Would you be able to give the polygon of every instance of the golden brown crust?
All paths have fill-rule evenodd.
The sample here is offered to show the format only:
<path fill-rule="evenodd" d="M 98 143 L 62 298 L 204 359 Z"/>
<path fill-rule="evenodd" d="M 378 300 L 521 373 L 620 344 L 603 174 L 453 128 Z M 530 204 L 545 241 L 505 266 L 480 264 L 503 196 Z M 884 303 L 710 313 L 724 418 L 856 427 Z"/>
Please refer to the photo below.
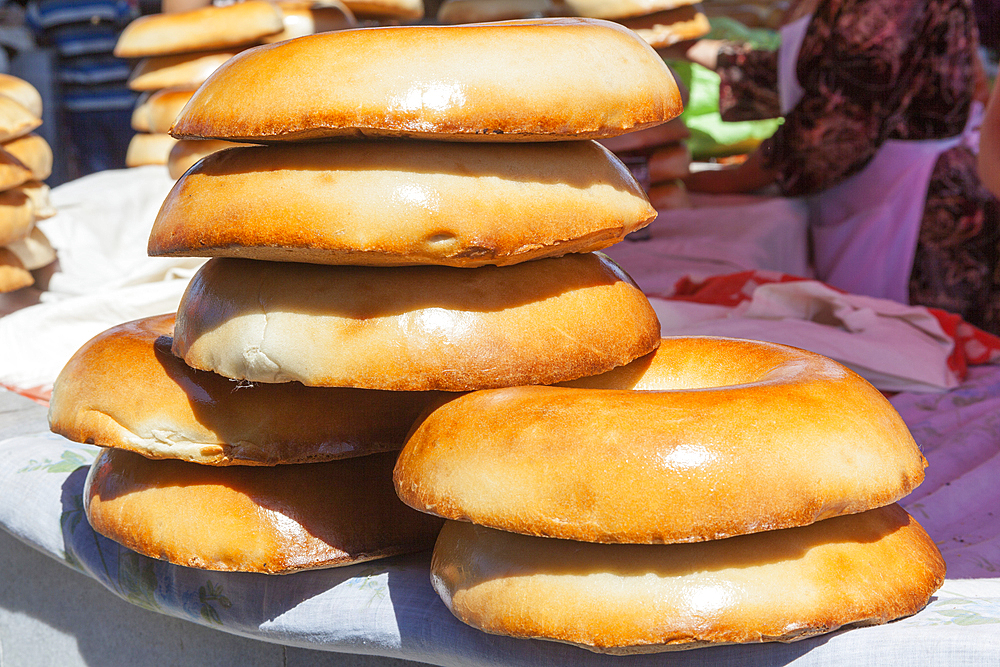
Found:
<path fill-rule="evenodd" d="M 147 91 L 140 94 L 133 109 L 130 121 L 131 128 L 137 132 L 147 133 L 150 131 L 149 124 L 148 106 L 147 104 L 149 99 L 155 91 Z"/>
<path fill-rule="evenodd" d="M 925 461 L 898 414 L 879 392 L 851 371 L 822 356 L 777 344 L 722 338 L 664 338 L 655 353 L 600 377 L 584 378 L 564 387 L 518 387 L 465 394 L 439 407 L 414 428 L 398 461 L 395 480 L 400 499 L 416 509 L 509 531 L 596 542 L 668 543 L 705 540 L 802 525 L 891 503 L 906 495 L 922 481 Z"/>
<path fill-rule="evenodd" d="M 53 154 L 50 146 L 41 135 L 30 133 L 19 138 L 2 143 L 3 151 L 14 157 L 29 170 L 29 180 L 43 181 L 51 175 L 53 160 Z"/>
<path fill-rule="evenodd" d="M 920 611 L 943 582 L 946 567 L 937 548 L 923 529 L 896 504 L 859 514 L 829 519 L 809 526 L 692 544 L 656 545 L 591 544 L 518 535 L 458 522 L 446 522 L 435 547 L 432 563 L 432 583 L 448 607 L 462 621 L 490 633 L 561 641 L 605 653 L 646 653 L 724 644 L 798 640 L 850 625 L 877 625 Z"/>
<path fill-rule="evenodd" d="M 126 154 L 126 167 L 136 167 L 150 165 L 166 165 L 171 148 L 178 142 L 170 134 L 136 133 L 131 139 Z"/>
<path fill-rule="evenodd" d="M 395 19 L 416 21 L 424 16 L 424 5 L 422 0 L 344 0 L 344 4 L 356 15 L 360 17 L 388 20 Z"/>
<path fill-rule="evenodd" d="M 0 142 L 8 141 L 27 134 L 41 125 L 41 119 L 13 98 L 0 95 Z"/>
<path fill-rule="evenodd" d="M 223 7 L 209 6 L 184 12 L 153 14 L 140 17 L 128 24 L 120 35 L 113 54 L 121 58 L 139 58 L 236 47 L 255 43 L 263 36 L 280 32 L 283 28 L 281 11 L 272 3 L 261 0 L 247 0 Z"/>
<path fill-rule="evenodd" d="M 358 22 L 349 8 L 337 0 L 327 0 L 323 3 L 301 2 L 296 0 L 292 2 L 277 2 L 278 7 L 283 11 L 283 31 L 261 39 L 265 43 L 274 43 L 313 34 L 356 27 Z"/>
<path fill-rule="evenodd" d="M 141 60 L 133 70 L 128 82 L 129 88 L 136 91 L 153 91 L 167 88 L 196 87 L 202 83 L 219 67 L 237 54 L 239 50 L 224 50 L 168 56 L 151 57 Z"/>
<path fill-rule="evenodd" d="M 611 22 L 580 19 L 554 19 L 457 26 L 424 26 L 359 29 L 320 34 L 251 49 L 223 66 L 200 88 L 175 124 L 173 135 L 182 138 L 212 138 L 259 143 L 339 137 L 378 136 L 477 141 L 542 141 L 607 137 L 661 123 L 681 113 L 679 90 L 661 58 L 631 31 Z"/>
<path fill-rule="evenodd" d="M 230 377 L 263 382 L 300 381 L 307 385 L 364 387 L 374 389 L 463 391 L 477 388 L 553 382 L 597 373 L 627 362 L 655 348 L 659 341 L 659 324 L 647 299 L 619 268 L 602 255 L 587 253 L 522 263 L 513 266 L 466 269 L 433 266 L 387 267 L 328 266 L 220 258 L 208 261 L 191 282 L 179 306 L 173 350 L 190 365 Z"/>
<path fill-rule="evenodd" d="M 104 448 L 91 468 L 84 491 L 85 511 L 95 531 L 142 554 L 185 566 L 214 570 L 256 572 L 274 574 L 345 565 L 431 548 L 441 521 L 405 508 L 391 492 L 391 466 L 396 454 L 390 452 L 329 462 L 263 468 L 242 466 L 213 467 L 172 460 L 154 461 L 128 451 Z"/>
<path fill-rule="evenodd" d="M 35 219 L 33 203 L 26 193 L 16 188 L 14 189 L 0 192 L 0 246 L 5 246 L 26 236 L 31 232 Z"/>
<path fill-rule="evenodd" d="M 172 458 L 210 465 L 267 465 L 324 461 L 400 449 L 408 431 L 422 410 L 440 395 L 434 392 L 384 392 L 362 389 L 305 387 L 298 383 L 246 385 L 187 366 L 170 352 L 174 316 L 170 314 L 122 324 L 102 333 L 84 345 L 68 362 L 54 384 L 49 413 L 50 429 L 72 440 L 134 451 L 150 458 Z"/>
<path fill-rule="evenodd" d="M 627 169 L 611 153 L 592 141 L 497 145 L 402 141 L 396 142 L 346 142 L 242 148 L 213 154 L 184 176 L 169 193 L 154 223 L 148 246 L 149 255 L 239 257 L 279 261 L 386 266 L 429 264 L 462 267 L 506 265 L 540 258 L 603 249 L 650 222 L 656 213 Z"/>
<path fill-rule="evenodd" d="M 22 162 L 13 155 L 4 150 L 0 149 L 0 191 L 8 190 L 24 183 L 31 179 L 32 175 L 31 170 Z"/>
<path fill-rule="evenodd" d="M 708 18 L 700 5 L 690 5 L 646 15 L 627 18 L 619 22 L 634 31 L 654 48 L 658 49 L 667 47 L 678 43 L 703 37 L 709 33 L 711 28 Z"/>
<path fill-rule="evenodd" d="M 183 87 L 162 89 L 152 93 L 144 103 L 143 107 L 147 118 L 147 132 L 164 134 L 168 133 L 178 115 L 184 106 L 194 93 L 196 86 Z"/>
<path fill-rule="evenodd" d="M 0 73 L 0 94 L 12 98 L 39 119 L 42 115 L 43 107 L 41 95 L 33 85 L 24 80 L 12 75 Z"/>
<path fill-rule="evenodd" d="M 171 149 L 167 161 L 168 171 L 171 178 L 178 179 L 197 162 L 207 156 L 227 148 L 240 147 L 246 145 L 220 140 L 209 140 L 192 139 L 188 140 L 179 140 Z M 231 200 L 229 203 L 238 203 Z M 196 223 L 198 221 L 188 221 Z"/>
<path fill-rule="evenodd" d="M 0 293 L 5 293 L 17 290 L 34 284 L 34 278 L 30 272 L 25 267 L 18 257 L 8 248 L 4 247 L 0 247 Z"/>

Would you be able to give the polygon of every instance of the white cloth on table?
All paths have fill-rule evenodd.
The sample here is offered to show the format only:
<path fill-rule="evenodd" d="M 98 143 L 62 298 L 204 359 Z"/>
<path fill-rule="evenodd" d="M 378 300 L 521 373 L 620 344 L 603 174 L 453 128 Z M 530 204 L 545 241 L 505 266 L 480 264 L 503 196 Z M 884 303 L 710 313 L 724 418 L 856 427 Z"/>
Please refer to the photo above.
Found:
<path fill-rule="evenodd" d="M 952 339 L 945 334 L 936 318 L 923 307 L 907 306 L 893 301 L 842 293 L 815 280 L 765 284 L 755 288 L 751 298 L 734 308 L 656 299 L 651 299 L 661 323 L 661 334 L 665 336 L 704 335 L 754 339 L 790 345 L 828 356 L 849 367 L 882 391 L 938 392 L 957 386 L 959 381 L 946 362 L 954 347 Z"/>
<path fill-rule="evenodd" d="M 602 251 L 626 270 L 644 292 L 653 296 L 668 296 L 673 294 L 676 282 L 686 276 L 699 280 L 715 275 L 762 269 L 804 277 L 813 277 L 808 263 L 807 206 L 801 199 L 748 195 L 722 196 L 691 194 L 693 208 L 661 211 L 650 227 L 650 239 L 640 241 L 623 241 Z"/>
<path fill-rule="evenodd" d="M 148 258 L 145 248 L 155 216 L 174 182 L 163 166 L 156 166 L 96 173 L 52 189 L 51 197 L 58 215 L 38 223 L 57 251 L 59 265 L 39 303 L 16 311 L 0 319 L 0 384 L 25 389 L 48 388 L 68 359 L 88 339 L 114 325 L 142 317 L 174 311 L 192 274 L 205 260 L 201 258 Z"/>

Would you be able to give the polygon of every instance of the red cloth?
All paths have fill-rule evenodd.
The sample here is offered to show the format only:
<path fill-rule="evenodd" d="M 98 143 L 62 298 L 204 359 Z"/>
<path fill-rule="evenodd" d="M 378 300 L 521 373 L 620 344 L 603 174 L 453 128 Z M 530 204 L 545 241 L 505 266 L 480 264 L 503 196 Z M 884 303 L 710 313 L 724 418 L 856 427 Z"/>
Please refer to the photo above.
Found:
<path fill-rule="evenodd" d="M 756 287 L 766 284 L 801 281 L 810 279 L 771 272 L 747 271 L 711 277 L 701 282 L 695 282 L 686 277 L 676 282 L 674 294 L 669 299 L 734 307 L 740 303 L 751 298 Z M 1000 338 L 965 322 L 959 315 L 935 308 L 926 308 L 938 321 L 945 333 L 956 342 L 948 361 L 949 368 L 962 380 L 967 376 L 967 366 L 1000 362 Z"/>

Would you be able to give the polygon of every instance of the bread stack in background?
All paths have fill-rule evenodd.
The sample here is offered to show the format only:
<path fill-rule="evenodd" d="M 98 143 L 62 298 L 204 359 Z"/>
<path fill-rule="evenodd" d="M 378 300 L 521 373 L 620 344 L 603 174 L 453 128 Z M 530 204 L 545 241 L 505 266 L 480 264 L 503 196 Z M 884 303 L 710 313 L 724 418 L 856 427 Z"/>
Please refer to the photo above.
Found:
<path fill-rule="evenodd" d="M 151 254 L 215 255 L 193 279 L 176 315 L 122 325 L 90 341 L 63 370 L 53 389 L 49 420 L 54 431 L 105 447 L 91 471 L 84 496 L 88 517 L 97 531 L 147 555 L 197 567 L 273 573 L 336 565 L 430 547 L 442 521 L 406 507 L 396 498 L 391 476 L 396 453 L 416 416 L 443 391 L 560 381 L 606 371 L 647 353 L 659 343 L 659 326 L 648 300 L 619 268 L 590 250 L 607 246 L 652 220 L 654 211 L 626 169 L 608 152 L 590 139 L 662 122 L 680 112 L 678 92 L 664 65 L 641 39 L 611 23 L 576 21 L 474 28 L 377 28 L 323 34 L 251 49 L 228 61 L 196 92 L 174 125 L 181 137 L 274 143 L 229 149 L 205 157 L 179 180 L 161 210 L 150 238 Z M 541 78 L 536 60 L 539 53 L 548 53 Z"/>
<path fill-rule="evenodd" d="M 343 0 L 343 4 L 365 25 L 394 25 L 418 22 L 424 17 L 424 0 Z"/>
<path fill-rule="evenodd" d="M 613 20 L 635 31 L 654 48 L 664 48 L 680 42 L 704 37 L 710 29 L 708 20 L 697 0 L 445 0 L 438 9 L 437 20 L 444 25 L 544 17 L 571 16 Z"/>
<path fill-rule="evenodd" d="M 176 140 L 168 134 L 173 121 L 196 89 L 216 68 L 244 48 L 261 43 L 273 43 L 315 33 L 345 29 L 356 26 L 357 22 L 351 10 L 337 0 L 289 0 L 270 3 L 259 0 L 248 1 L 224 7 L 211 7 L 179 13 L 151 15 L 133 22 L 120 37 L 115 53 L 120 57 L 142 58 L 130 80 L 130 87 L 143 93 L 133 112 L 132 127 L 138 132 L 130 146 L 127 161 L 129 167 L 151 164 L 166 164 L 171 178 L 177 178 L 204 156 L 233 145 L 225 141 Z"/>
<path fill-rule="evenodd" d="M 9 292 L 33 285 L 36 279 L 32 272 L 55 261 L 55 251 L 41 230 L 35 227 L 36 221 L 55 214 L 48 199 L 49 188 L 42 181 L 51 175 L 53 162 L 52 150 L 44 138 L 32 132 L 42 124 L 42 102 L 40 94 L 30 83 L 10 75 L 0 73 L 0 292 Z"/>
<path fill-rule="evenodd" d="M 627 163 L 647 191 L 654 207 L 659 211 L 691 207 L 682 179 L 690 173 L 691 153 L 685 141 L 690 136 L 682 119 L 676 119 L 667 127 L 654 128 L 646 132 L 647 136 L 629 135 L 604 143 Z M 655 49 L 666 48 L 680 42 L 697 39 L 707 35 L 711 27 L 701 5 L 689 0 L 564 0 L 574 15 L 608 19 L 618 22 L 634 31 Z"/>
<path fill-rule="evenodd" d="M 926 463 L 901 419 L 884 397 L 860 377 L 825 357 L 782 345 L 721 338 L 665 338 L 655 353 L 606 374 L 554 387 L 521 387 L 471 392 L 437 407 L 414 428 L 397 462 L 395 480 L 399 496 L 410 506 L 448 519 L 436 544 L 431 567 L 433 585 L 449 609 L 465 623 L 494 634 L 559 641 L 606 653 L 646 653 L 734 643 L 798 640 L 847 626 L 883 623 L 921 610 L 944 581 L 944 561 L 930 537 L 896 502 L 920 483 Z"/>
<path fill-rule="evenodd" d="M 262 43 L 272 43 L 319 33 L 334 31 L 356 27 L 358 22 L 351 10 L 339 0 L 276 0 L 276 4 L 282 12 L 284 30 L 278 33 L 261 38 Z"/>
<path fill-rule="evenodd" d="M 260 0 L 250 0 L 225 7 L 210 6 L 185 12 L 146 15 L 130 23 L 120 35 L 113 54 L 121 58 L 140 59 L 129 80 L 129 88 L 142 93 L 132 116 L 132 126 L 137 132 L 130 143 L 126 157 L 126 166 L 167 165 L 175 178 L 200 156 L 224 147 L 223 143 L 177 145 L 177 141 L 167 133 L 176 115 L 197 88 L 216 68 L 243 49 L 259 43 L 268 36 L 281 34 L 285 29 L 282 11 L 274 4 Z"/>

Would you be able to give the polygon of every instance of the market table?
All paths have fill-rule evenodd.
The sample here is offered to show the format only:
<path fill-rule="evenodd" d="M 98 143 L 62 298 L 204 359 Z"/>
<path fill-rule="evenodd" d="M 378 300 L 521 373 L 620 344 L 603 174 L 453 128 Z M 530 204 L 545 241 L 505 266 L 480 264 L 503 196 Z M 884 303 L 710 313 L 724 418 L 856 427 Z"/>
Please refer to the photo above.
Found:
<path fill-rule="evenodd" d="M 83 576 L 98 582 L 124 606 L 134 605 L 164 616 L 163 632 L 186 633 L 173 619 L 182 619 L 217 631 L 293 647 L 409 660 L 440 665 L 815 665 L 1000 665 L 1000 511 L 1000 488 L 995 484 L 1000 468 L 1000 367 L 978 368 L 960 388 L 941 394 L 900 394 L 894 399 L 931 462 L 927 481 L 904 503 L 937 541 L 949 565 L 949 577 L 926 609 L 911 617 L 882 626 L 851 629 L 794 643 L 720 647 L 684 652 L 622 657 L 602 655 L 552 642 L 497 637 L 478 632 L 454 619 L 429 585 L 427 553 L 344 567 L 279 576 L 213 572 L 175 566 L 139 555 L 93 533 L 83 514 L 81 503 L 82 483 L 96 450 L 47 432 L 44 408 L 8 391 L 0 395 L 0 526 L 64 567 L 55 580 L 46 582 L 44 595 L 59 599 L 64 589 Z M 0 599 L 6 614 L 17 610 L 18 601 Z M 102 619 L 86 617 L 79 622 L 102 623 Z"/>
<path fill-rule="evenodd" d="M 48 433 L 44 407 L 14 393 L 0 390 L 0 527 L 0 567 L 7 567 L 0 581 L 0 664 L 92 664 L 399 665 L 401 660 L 442 665 L 858 665 L 1000 665 L 1000 491 L 1000 366 L 981 366 L 951 390 L 926 393 L 927 379 L 902 377 L 925 392 L 903 392 L 892 398 L 930 462 L 926 482 L 903 502 L 935 539 L 949 564 L 948 578 L 926 609 L 913 616 L 882 626 L 852 629 L 794 643 L 720 647 L 642 656 L 612 657 L 553 642 L 496 637 L 476 631 L 454 619 L 429 586 L 427 553 L 349 566 L 280 576 L 212 572 L 180 567 L 141 556 L 93 533 L 82 512 L 82 484 L 97 449 Z M 26 389 L 48 385 L 69 354 L 94 333 L 126 319 L 170 309 L 197 262 L 170 264 L 143 257 L 144 238 L 169 181 L 150 169 L 99 174 L 52 191 L 61 215 L 49 224 L 55 238 L 77 244 L 91 222 L 89 251 L 63 254 L 67 262 L 49 302 L 0 319 L 0 380 Z M 759 200 L 754 226 L 735 216 L 702 233 L 696 221 L 669 225 L 669 216 L 657 221 L 651 241 L 625 242 L 611 249 L 648 293 L 657 293 L 680 275 L 760 269 L 793 273 L 805 246 L 798 203 Z M 752 320 L 695 303 L 691 308 L 712 310 L 711 317 L 677 313 L 677 304 L 654 299 L 664 326 L 707 327 L 719 335 L 749 325 L 766 328 L 767 318 Z M 853 336 L 841 348 L 851 354 L 865 333 L 832 328 L 838 337 Z M 786 321 L 774 331 L 815 329 L 824 325 L 803 321 L 797 328 Z M 887 313 L 873 315 L 911 330 L 910 320 Z M 870 309 L 866 304 L 846 304 L 855 314 Z M 883 349 L 895 351 L 899 340 L 889 340 Z M 881 379 L 898 377 L 876 368 Z"/>

